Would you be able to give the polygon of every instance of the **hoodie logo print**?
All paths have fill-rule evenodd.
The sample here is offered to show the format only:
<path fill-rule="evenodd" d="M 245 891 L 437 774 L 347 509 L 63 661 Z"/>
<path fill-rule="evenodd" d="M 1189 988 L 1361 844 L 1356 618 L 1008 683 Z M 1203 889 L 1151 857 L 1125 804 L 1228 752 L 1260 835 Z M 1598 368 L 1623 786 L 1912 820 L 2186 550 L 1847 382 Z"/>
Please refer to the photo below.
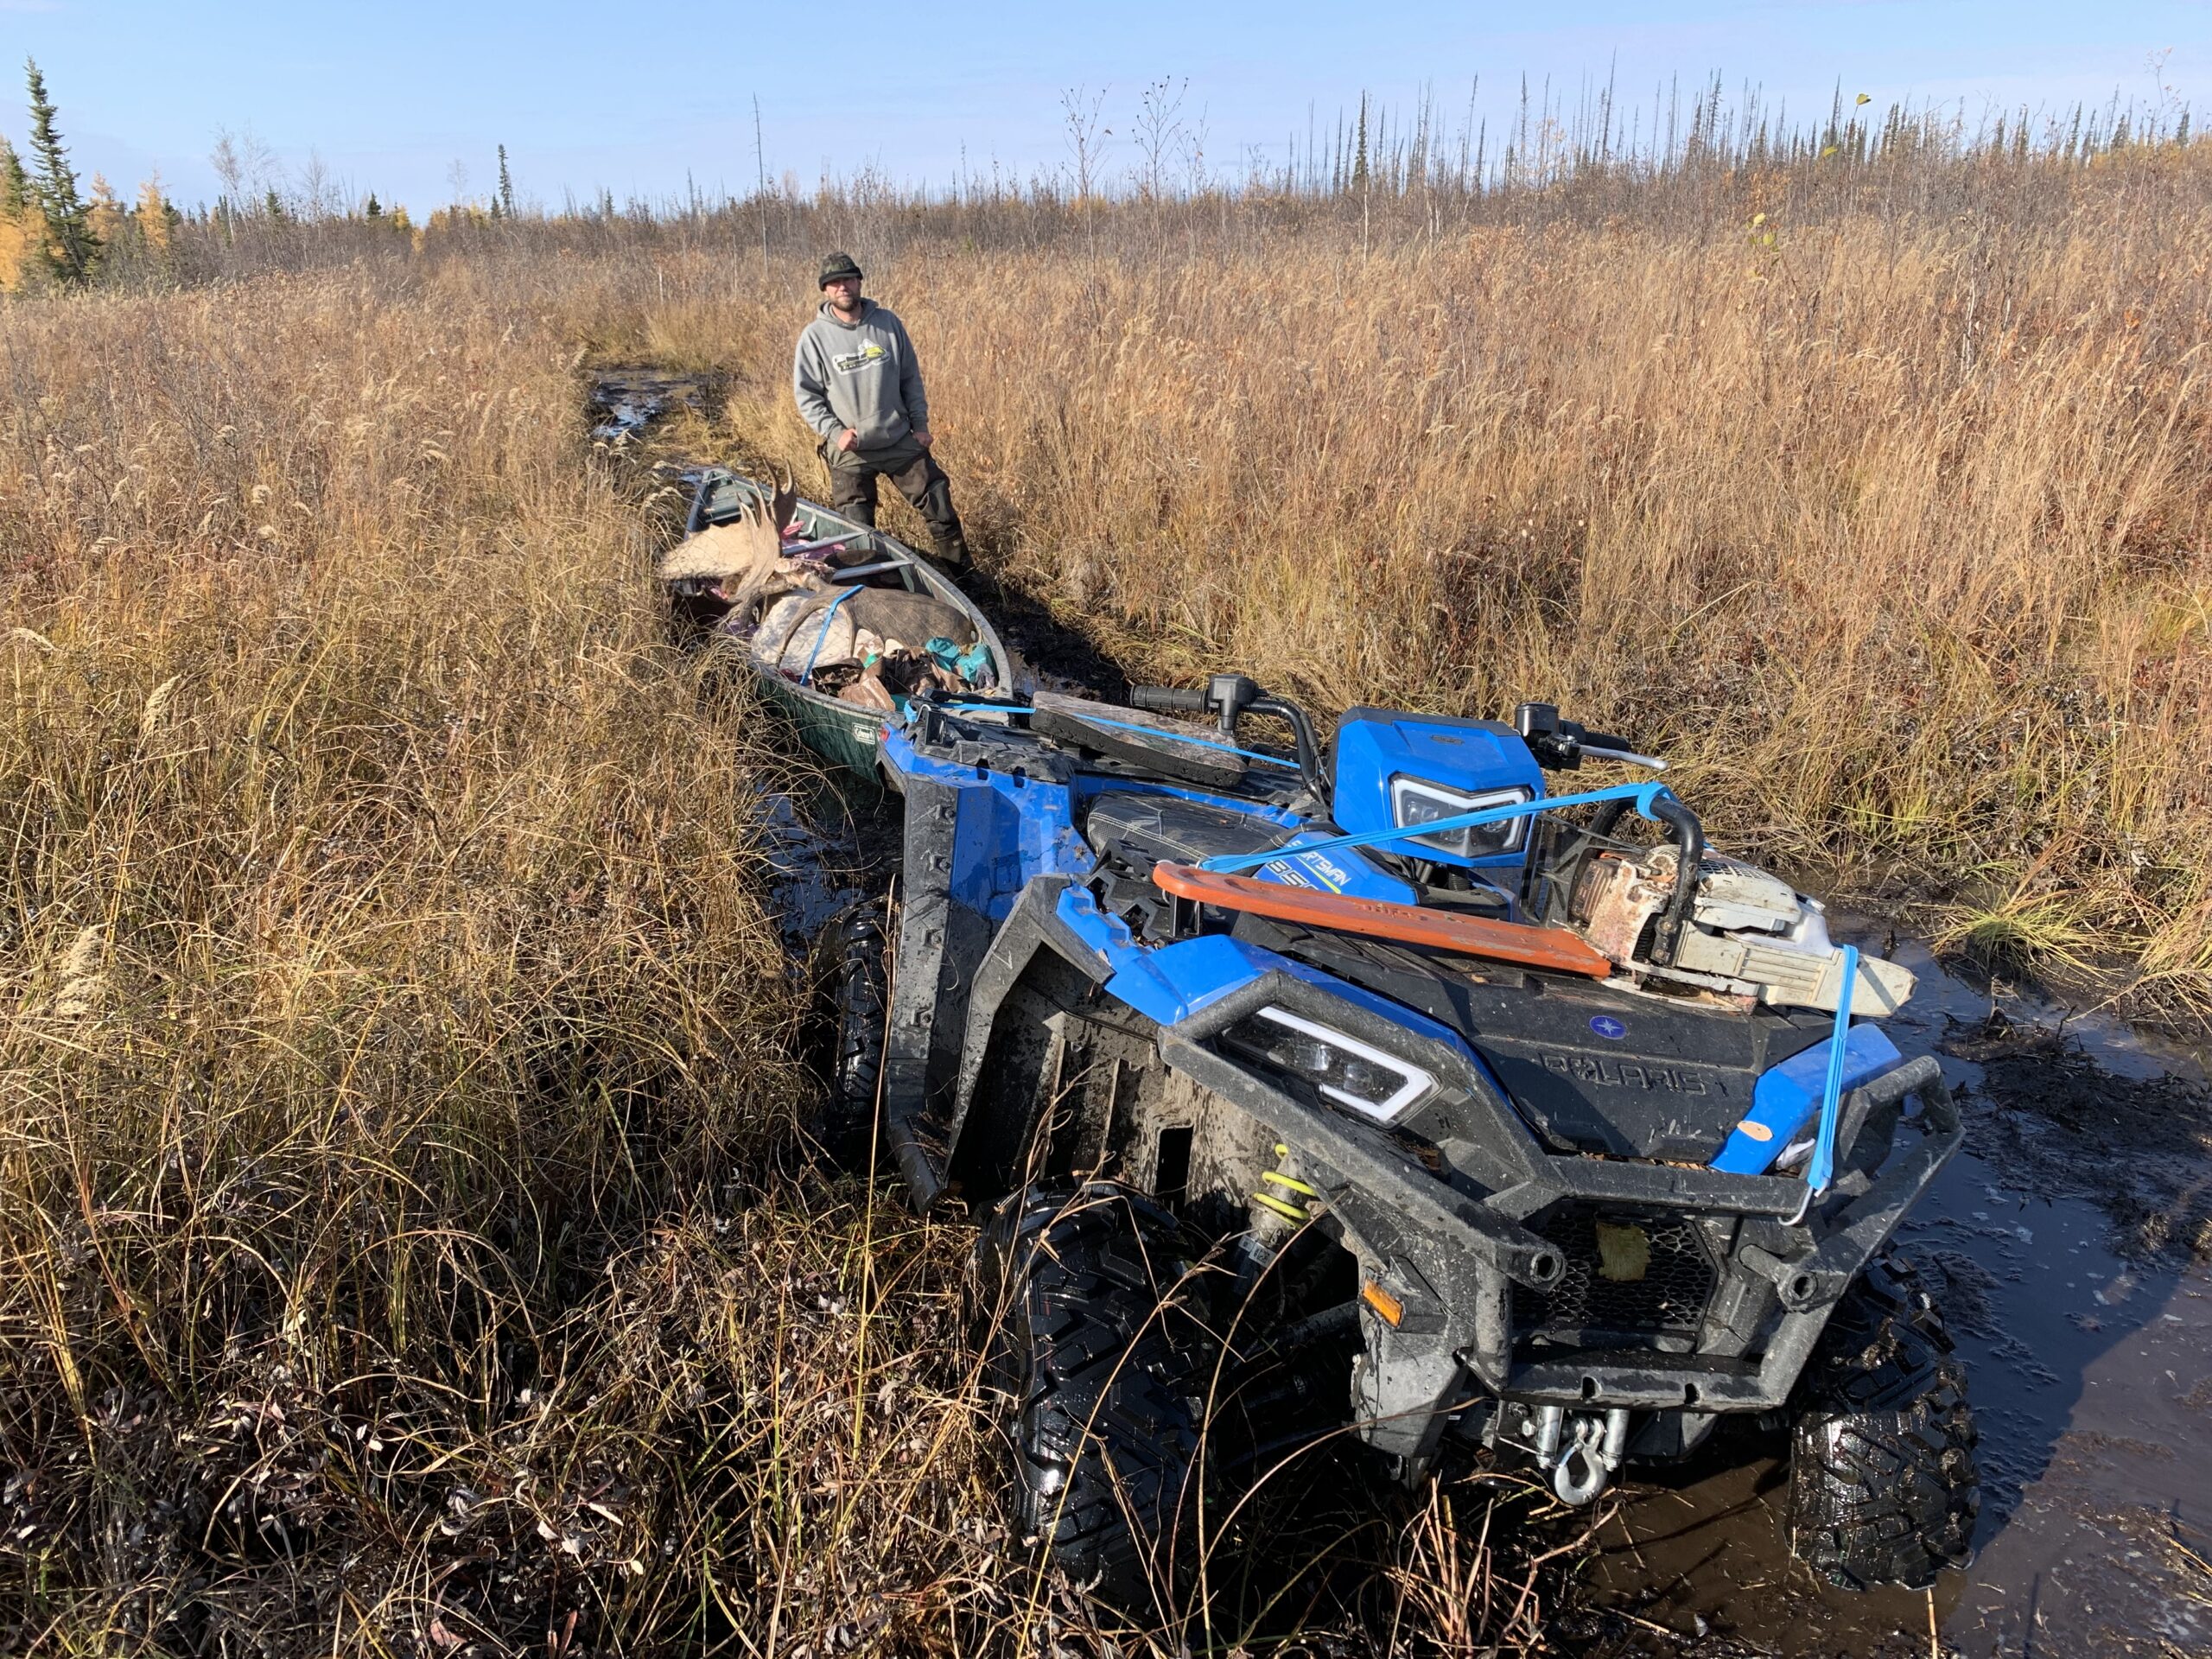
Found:
<path fill-rule="evenodd" d="M 888 357 L 889 353 L 880 344 L 871 341 L 856 352 L 837 355 L 832 359 L 833 365 L 839 372 L 849 374 L 860 372 Z"/>

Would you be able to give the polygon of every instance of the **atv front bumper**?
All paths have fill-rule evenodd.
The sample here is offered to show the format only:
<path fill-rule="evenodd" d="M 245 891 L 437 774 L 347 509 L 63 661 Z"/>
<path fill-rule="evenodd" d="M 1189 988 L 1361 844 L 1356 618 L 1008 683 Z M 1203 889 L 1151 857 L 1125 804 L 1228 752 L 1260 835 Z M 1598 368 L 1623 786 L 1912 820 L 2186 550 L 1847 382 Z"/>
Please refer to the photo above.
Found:
<path fill-rule="evenodd" d="M 1362 1304 L 1366 1349 L 1358 1387 L 1364 1431 L 1377 1447 L 1415 1464 L 1425 1462 L 1448 1414 L 1478 1395 L 1588 1412 L 1749 1413 L 1779 1408 L 1789 1396 L 1835 1303 L 1962 1142 L 1959 1116 L 1933 1058 L 1915 1059 L 1851 1093 L 1842 1106 L 1836 1184 L 1814 1205 L 1801 1178 L 1725 1173 L 1701 1167 L 1552 1153 L 1540 1144 L 1478 1063 L 1442 1044 L 1425 1043 L 1419 1060 L 1459 1096 L 1452 1113 L 1464 1133 L 1425 1148 L 1328 1105 L 1300 1097 L 1214 1044 L 1217 1034 L 1264 1005 L 1306 1012 L 1364 1039 L 1407 1049 L 1405 1027 L 1281 973 L 1240 989 L 1161 1034 L 1166 1063 L 1271 1128 L 1380 1293 Z M 1677 1316 L 1675 1329 L 1621 1333 L 1560 1329 L 1561 1307 L 1636 1300 L 1635 1275 L 1655 1271 L 1663 1241 L 1697 1269 L 1646 1299 Z M 1641 1239 L 1626 1263 L 1594 1259 L 1590 1217 Z"/>

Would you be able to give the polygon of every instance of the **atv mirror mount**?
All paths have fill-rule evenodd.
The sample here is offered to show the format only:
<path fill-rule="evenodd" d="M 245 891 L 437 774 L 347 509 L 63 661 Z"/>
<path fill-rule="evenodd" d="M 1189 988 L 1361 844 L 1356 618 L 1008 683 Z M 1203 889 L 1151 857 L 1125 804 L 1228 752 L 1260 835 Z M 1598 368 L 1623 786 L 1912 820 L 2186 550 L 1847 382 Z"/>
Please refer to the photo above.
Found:
<path fill-rule="evenodd" d="M 1232 739 L 1236 736 L 1237 722 L 1242 714 L 1266 698 L 1266 694 L 1256 682 L 1245 675 L 1230 673 L 1211 675 L 1205 697 L 1208 709 L 1217 715 L 1218 729 L 1224 739 Z"/>

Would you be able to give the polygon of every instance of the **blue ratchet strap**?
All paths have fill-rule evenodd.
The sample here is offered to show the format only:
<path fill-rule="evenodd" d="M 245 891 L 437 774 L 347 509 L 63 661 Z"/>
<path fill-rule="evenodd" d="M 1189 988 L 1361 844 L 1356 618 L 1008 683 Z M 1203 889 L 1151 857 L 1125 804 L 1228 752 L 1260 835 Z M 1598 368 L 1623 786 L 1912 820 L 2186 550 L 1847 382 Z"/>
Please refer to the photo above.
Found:
<path fill-rule="evenodd" d="M 1292 770 L 1299 769 L 1295 761 L 1189 734 L 1171 728 L 1115 721 L 1089 715 L 1075 716 L 1084 723 L 1160 737 Z M 1036 712 L 1031 707 L 992 703 L 941 703 L 932 705 L 943 712 L 982 712 L 1030 715 Z"/>
<path fill-rule="evenodd" d="M 1809 1198 L 1825 1192 L 1832 1180 L 1845 1063 L 1845 1053 L 1860 953 L 1856 946 L 1841 947 L 1842 982 L 1834 1023 L 1816 1141 L 1808 1168 L 1807 1179 Z"/>
<path fill-rule="evenodd" d="M 1645 781 L 1563 797 L 1546 798 L 1469 812 L 1418 824 L 1339 836 L 1291 849 L 1279 849 L 1249 855 L 1219 856 L 1203 860 L 1197 868 L 1213 873 L 1236 874 L 1268 864 L 1293 853 L 1301 855 L 1344 849 L 1356 849 L 1435 835 L 1531 816 L 1554 809 L 1624 799 L 1632 801 L 1640 815 L 1656 822 L 1652 805 L 1661 797 L 1674 798 L 1665 784 Z"/>
<path fill-rule="evenodd" d="M 799 683 L 803 688 L 810 683 L 810 677 L 826 639 L 830 623 L 837 609 L 860 588 L 855 586 L 846 588 L 822 613 L 821 626 Z"/>

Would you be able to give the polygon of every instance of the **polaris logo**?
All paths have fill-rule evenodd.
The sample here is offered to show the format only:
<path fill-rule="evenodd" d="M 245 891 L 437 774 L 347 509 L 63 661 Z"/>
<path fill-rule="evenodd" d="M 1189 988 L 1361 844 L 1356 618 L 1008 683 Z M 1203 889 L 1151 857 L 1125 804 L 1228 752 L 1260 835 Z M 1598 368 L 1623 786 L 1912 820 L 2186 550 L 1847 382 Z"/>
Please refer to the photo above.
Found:
<path fill-rule="evenodd" d="M 1548 1071 L 1579 1083 L 1666 1091 L 1691 1096 L 1727 1095 L 1725 1084 L 1688 1070 L 1656 1065 L 1617 1062 L 1592 1056 L 1541 1052 L 1535 1057 Z"/>

